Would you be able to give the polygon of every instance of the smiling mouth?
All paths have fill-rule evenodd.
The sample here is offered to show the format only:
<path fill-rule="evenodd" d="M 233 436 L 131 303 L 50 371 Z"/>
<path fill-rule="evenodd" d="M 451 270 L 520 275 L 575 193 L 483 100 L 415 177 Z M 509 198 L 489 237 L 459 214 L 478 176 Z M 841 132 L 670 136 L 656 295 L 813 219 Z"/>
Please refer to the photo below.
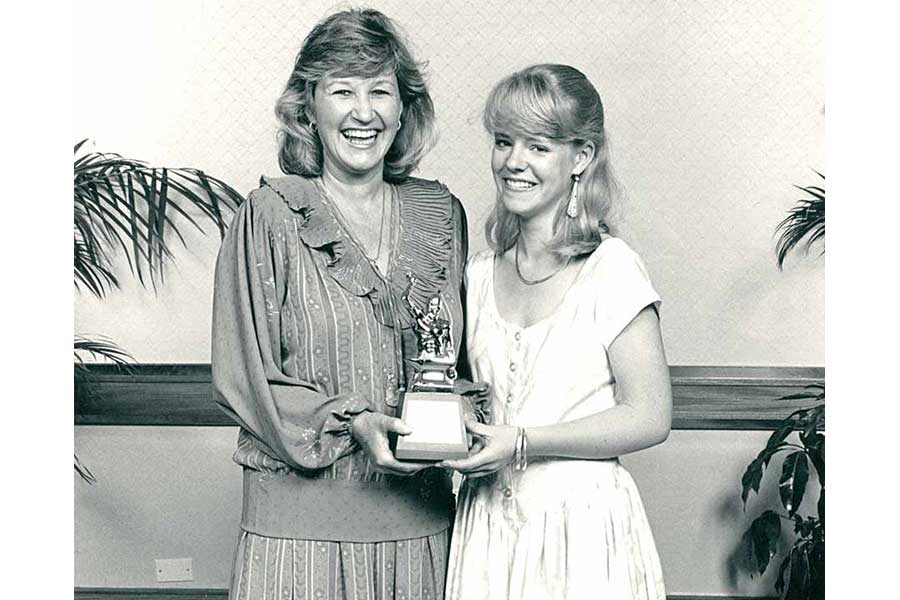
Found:
<path fill-rule="evenodd" d="M 346 129 L 341 131 L 341 133 L 346 140 L 353 146 L 361 148 L 366 148 L 373 145 L 380 131 L 373 129 Z"/>
<path fill-rule="evenodd" d="M 511 190 L 516 191 L 526 191 L 534 188 L 537 184 L 533 182 L 528 181 L 519 179 L 507 178 L 503 179 L 505 187 Z"/>

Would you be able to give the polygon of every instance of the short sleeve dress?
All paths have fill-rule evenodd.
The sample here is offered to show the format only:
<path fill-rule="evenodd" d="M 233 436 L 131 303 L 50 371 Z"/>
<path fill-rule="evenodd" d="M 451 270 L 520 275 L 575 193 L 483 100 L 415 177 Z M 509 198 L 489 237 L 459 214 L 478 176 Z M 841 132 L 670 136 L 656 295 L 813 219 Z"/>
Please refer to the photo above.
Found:
<path fill-rule="evenodd" d="M 465 480 L 461 488 L 452 541 L 447 590 L 448 600 L 546 599 L 663 600 L 665 595 L 662 573 L 653 538 L 634 480 L 616 458 L 601 460 L 548 459 L 530 460 L 526 471 L 515 471 L 509 466 L 488 477 Z M 555 313 L 525 329 L 504 320 L 495 303 L 493 280 L 494 253 L 488 250 L 472 257 L 467 267 L 467 341 L 473 378 L 490 383 L 493 423 L 529 427 L 565 422 L 606 410 L 615 404 L 615 381 L 606 352 L 613 340 L 645 306 L 661 304 L 639 256 L 620 238 L 609 237 L 591 254 Z"/>

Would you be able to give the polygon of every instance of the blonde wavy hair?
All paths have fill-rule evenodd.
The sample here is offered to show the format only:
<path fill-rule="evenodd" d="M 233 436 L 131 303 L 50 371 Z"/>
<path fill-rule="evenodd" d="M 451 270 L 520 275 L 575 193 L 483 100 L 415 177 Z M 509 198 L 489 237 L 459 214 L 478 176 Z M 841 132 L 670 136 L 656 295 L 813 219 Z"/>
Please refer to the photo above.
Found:
<path fill-rule="evenodd" d="M 498 131 L 529 136 L 543 137 L 557 141 L 579 145 L 589 141 L 595 145 L 595 154 L 581 175 L 578 190 L 578 216 L 572 219 L 565 214 L 568 199 L 561 199 L 554 221 L 554 233 L 550 247 L 560 257 L 574 257 L 591 253 L 601 242 L 602 236 L 610 232 L 608 219 L 613 200 L 620 195 L 620 188 L 610 169 L 607 138 L 604 125 L 604 109 L 598 92 L 583 73 L 571 66 L 559 64 L 537 64 L 513 73 L 496 84 L 487 99 L 483 115 L 483 125 L 490 135 Z M 508 212 L 500 202 L 498 198 L 485 226 L 487 242 L 497 252 L 505 252 L 516 243 L 519 233 L 518 217 Z"/>
<path fill-rule="evenodd" d="M 322 145 L 317 133 L 311 126 L 312 106 L 316 87 L 325 77 L 370 77 L 377 73 L 391 72 L 396 75 L 403 107 L 402 126 L 385 158 L 384 178 L 389 181 L 399 181 L 409 176 L 436 141 L 434 108 L 423 74 L 426 64 L 416 61 L 400 28 L 383 13 L 372 9 L 349 9 L 334 14 L 319 22 L 305 38 L 284 91 L 276 103 L 275 112 L 280 123 L 279 136 L 279 164 L 283 172 L 309 177 L 321 175 L 323 166 Z"/>

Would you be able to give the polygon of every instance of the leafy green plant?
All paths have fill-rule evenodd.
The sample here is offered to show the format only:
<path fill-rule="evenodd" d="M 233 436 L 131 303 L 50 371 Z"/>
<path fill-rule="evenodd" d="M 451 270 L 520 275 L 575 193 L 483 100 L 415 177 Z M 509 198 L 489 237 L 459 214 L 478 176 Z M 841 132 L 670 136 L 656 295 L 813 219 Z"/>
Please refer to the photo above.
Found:
<path fill-rule="evenodd" d="M 781 562 L 775 585 L 782 600 L 811 600 L 824 598 L 825 568 L 825 441 L 824 426 L 825 384 L 813 384 L 800 393 L 784 396 L 783 400 L 809 400 L 812 406 L 796 410 L 781 422 L 769 438 L 766 445 L 746 469 L 742 477 L 742 500 L 746 511 L 750 491 L 758 494 L 764 473 L 774 455 L 784 454 L 778 488 L 781 505 L 785 512 L 766 510 L 753 520 L 744 537 L 752 572 L 764 573 L 777 553 L 783 530 L 782 521 L 792 523 L 795 538 L 791 548 Z M 788 253 L 806 239 L 806 250 L 814 241 L 825 238 L 825 196 L 823 187 L 809 186 L 799 188 L 807 194 L 777 227 L 780 236 L 776 246 L 777 264 L 781 269 Z M 815 515 L 802 516 L 798 511 L 805 496 L 812 467 L 819 484 Z M 790 435 L 797 431 L 798 444 Z"/>
<path fill-rule="evenodd" d="M 164 266 L 174 255 L 167 238 L 176 237 L 182 245 L 187 245 L 180 229 L 187 225 L 205 233 L 201 222 L 212 223 L 223 236 L 230 215 L 244 199 L 239 193 L 226 183 L 197 169 L 157 167 L 113 153 L 81 152 L 86 143 L 86 138 L 74 146 L 74 284 L 77 291 L 85 291 L 102 300 L 111 290 L 120 288 L 120 281 L 115 271 L 113 261 L 116 256 L 124 256 L 131 274 L 144 286 L 155 288 L 164 280 Z M 76 383 L 87 379 L 86 357 L 102 359 L 123 367 L 133 358 L 108 338 L 92 338 L 76 335 L 74 342 L 75 371 Z M 92 482 L 95 477 L 75 456 L 75 469 L 85 481 Z"/>

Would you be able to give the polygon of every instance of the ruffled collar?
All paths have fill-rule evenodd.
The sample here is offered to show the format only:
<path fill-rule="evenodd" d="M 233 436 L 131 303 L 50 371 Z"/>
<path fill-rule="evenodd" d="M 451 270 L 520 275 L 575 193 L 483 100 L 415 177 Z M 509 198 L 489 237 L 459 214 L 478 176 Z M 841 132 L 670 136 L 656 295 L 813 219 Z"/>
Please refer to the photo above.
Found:
<path fill-rule="evenodd" d="M 276 178 L 261 177 L 261 184 L 274 190 L 300 218 L 299 235 L 304 244 L 324 255 L 327 273 L 349 293 L 370 299 L 377 319 L 385 325 L 393 327 L 398 322 L 402 328 L 412 327 L 414 320 L 410 312 L 401 300 L 401 296 L 410 284 L 407 274 L 414 274 L 416 281 L 409 293 L 410 300 L 423 309 L 431 298 L 443 289 L 447 279 L 453 244 L 452 206 L 450 193 L 443 184 L 410 177 L 396 185 L 399 198 L 399 227 L 398 238 L 385 279 L 365 255 L 322 196 L 315 179 L 293 176 Z"/>

